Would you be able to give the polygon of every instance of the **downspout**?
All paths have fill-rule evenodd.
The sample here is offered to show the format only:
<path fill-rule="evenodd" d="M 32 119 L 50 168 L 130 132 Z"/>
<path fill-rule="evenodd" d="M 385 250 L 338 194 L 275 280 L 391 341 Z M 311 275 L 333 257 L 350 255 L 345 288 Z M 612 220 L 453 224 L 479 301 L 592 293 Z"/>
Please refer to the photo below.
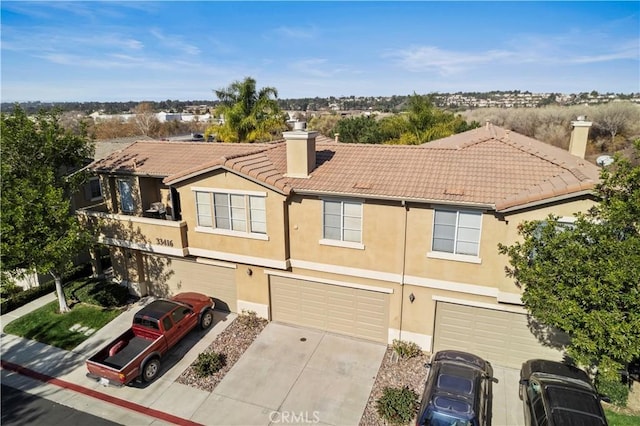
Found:
<path fill-rule="evenodd" d="M 408 210 L 408 206 L 406 200 L 402 200 L 401 203 L 405 210 L 404 221 L 403 250 L 401 280 L 400 279 L 401 291 L 400 321 L 399 330 L 399 339 L 402 340 L 403 311 L 405 296 L 404 292 L 405 288 L 406 259 L 407 245 L 407 228 Z"/>

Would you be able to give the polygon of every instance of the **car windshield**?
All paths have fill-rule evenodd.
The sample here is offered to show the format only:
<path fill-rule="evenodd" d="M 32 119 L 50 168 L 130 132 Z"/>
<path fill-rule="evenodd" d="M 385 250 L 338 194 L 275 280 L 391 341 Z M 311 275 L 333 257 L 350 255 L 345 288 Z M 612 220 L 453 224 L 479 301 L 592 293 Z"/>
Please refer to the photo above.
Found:
<path fill-rule="evenodd" d="M 464 418 L 459 418 L 454 415 L 451 415 L 439 412 L 433 411 L 429 411 L 425 417 L 424 422 L 420 425 L 429 426 L 475 426 L 474 422 L 468 419 Z"/>
<path fill-rule="evenodd" d="M 557 408 L 552 411 L 552 416 L 554 424 L 566 426 L 601 426 L 606 425 L 602 417 L 590 415 L 586 413 L 578 412 L 572 410 L 568 410 Z"/>
<path fill-rule="evenodd" d="M 601 409 L 599 400 L 595 396 L 594 394 L 573 389 L 567 389 L 563 387 L 547 386 L 546 390 L 552 411 L 558 408 L 578 412 L 599 416 L 601 415 Z"/>
<path fill-rule="evenodd" d="M 471 408 L 470 404 L 465 401 L 453 397 L 445 396 L 436 396 L 433 401 L 436 407 L 442 410 L 452 411 L 467 416 L 471 412 Z"/>

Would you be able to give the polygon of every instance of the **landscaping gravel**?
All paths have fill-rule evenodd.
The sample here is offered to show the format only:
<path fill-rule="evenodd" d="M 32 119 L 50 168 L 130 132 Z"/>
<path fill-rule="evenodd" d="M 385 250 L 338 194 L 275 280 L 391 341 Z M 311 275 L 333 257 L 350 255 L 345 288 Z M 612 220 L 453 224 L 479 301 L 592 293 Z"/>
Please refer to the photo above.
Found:
<path fill-rule="evenodd" d="M 407 386 L 415 392 L 420 398 L 422 394 L 428 370 L 424 365 L 429 361 L 429 355 L 424 352 L 415 357 L 409 358 L 399 358 L 390 345 L 387 349 L 376 378 L 370 395 L 362 417 L 360 421 L 360 426 L 364 426 L 385 425 L 387 423 L 377 414 L 376 403 L 383 394 L 384 387 L 397 387 L 401 388 Z"/>
<path fill-rule="evenodd" d="M 259 318 L 239 315 L 212 343 L 205 351 L 211 351 L 221 353 L 226 356 L 226 365 L 221 369 L 212 375 L 205 377 L 198 376 L 193 367 L 193 364 L 182 373 L 176 382 L 194 387 L 198 389 L 210 392 L 220 383 L 225 375 L 233 366 L 264 328 L 267 324 L 267 320 Z"/>

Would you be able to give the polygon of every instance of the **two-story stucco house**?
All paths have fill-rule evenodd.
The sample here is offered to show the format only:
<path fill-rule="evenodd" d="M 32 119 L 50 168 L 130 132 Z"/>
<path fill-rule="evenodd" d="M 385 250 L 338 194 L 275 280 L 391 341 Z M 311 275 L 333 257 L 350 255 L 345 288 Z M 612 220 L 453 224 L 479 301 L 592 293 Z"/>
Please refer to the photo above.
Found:
<path fill-rule="evenodd" d="M 559 357 L 559 353 L 539 343 L 530 330 L 518 287 L 505 275 L 506 257 L 498 254 L 497 243 L 511 244 L 518 238 L 516 226 L 524 220 L 545 218 L 549 213 L 568 217 L 593 205 L 592 190 L 598 179 L 599 169 L 583 159 L 590 122 L 574 121 L 570 152 L 494 126 L 487 126 L 419 146 L 398 146 L 336 143 L 301 129 L 284 133 L 284 141 L 265 144 L 237 144 L 140 141 L 92 165 L 101 181 L 105 204 L 78 212 L 81 217 L 99 226 L 99 241 L 109 246 L 117 278 L 139 294 L 164 295 L 187 290 L 200 291 L 217 298 L 217 306 L 233 311 L 251 310 L 270 320 L 321 329 L 384 343 L 397 339 L 413 341 L 429 351 L 452 347 L 472 351 L 498 364 L 517 366 L 531 356 Z"/>

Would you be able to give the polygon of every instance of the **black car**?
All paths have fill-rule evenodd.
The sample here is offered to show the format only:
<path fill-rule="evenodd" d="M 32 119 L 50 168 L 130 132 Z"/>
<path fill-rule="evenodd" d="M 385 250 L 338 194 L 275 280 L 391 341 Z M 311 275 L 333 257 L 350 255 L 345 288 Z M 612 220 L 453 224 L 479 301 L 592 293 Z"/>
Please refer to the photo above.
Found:
<path fill-rule="evenodd" d="M 491 405 L 493 374 L 493 370 L 490 363 L 475 355 L 461 351 L 445 350 L 434 354 L 429 364 L 430 370 L 426 382 L 416 423 L 417 426 L 429 425 L 482 426 L 491 425 Z"/>
<path fill-rule="evenodd" d="M 525 421 L 526 426 L 574 426 L 598 426 L 607 425 L 600 399 L 587 374 L 581 369 L 558 362 L 538 359 L 533 359 L 523 363 L 520 374 L 520 397 L 523 401 Z"/>

